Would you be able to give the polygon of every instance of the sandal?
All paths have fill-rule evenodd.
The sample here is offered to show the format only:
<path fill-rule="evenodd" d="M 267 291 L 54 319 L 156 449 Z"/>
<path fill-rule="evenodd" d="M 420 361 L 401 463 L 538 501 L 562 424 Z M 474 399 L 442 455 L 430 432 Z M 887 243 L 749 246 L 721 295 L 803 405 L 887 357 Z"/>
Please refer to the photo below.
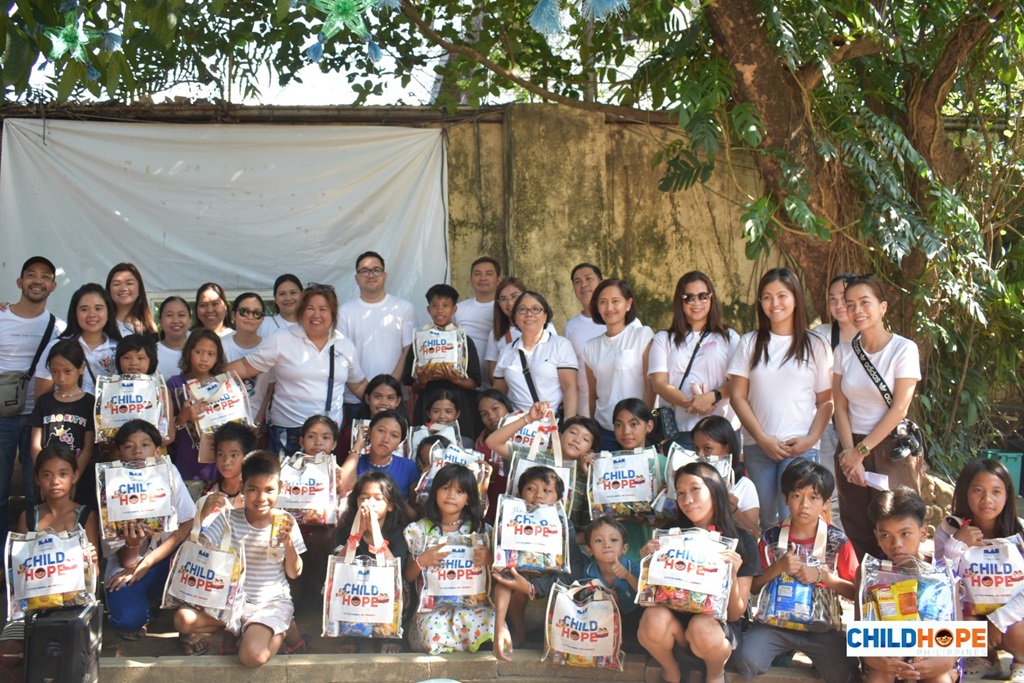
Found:
<path fill-rule="evenodd" d="M 1014 661 L 1011 667 L 1011 674 L 1009 680 L 1010 683 L 1024 683 L 1024 663 L 1020 662 Z"/>
<path fill-rule="evenodd" d="M 998 659 L 994 661 L 988 657 L 965 657 L 963 661 L 964 665 L 964 677 L 972 679 L 1002 679 L 1002 666 Z"/>
<path fill-rule="evenodd" d="M 298 642 L 291 646 L 284 645 L 284 650 L 285 654 L 290 655 L 297 654 L 299 655 L 308 653 L 308 646 L 307 641 L 309 637 L 305 634 L 301 634 L 300 640 Z"/>
<path fill-rule="evenodd" d="M 129 641 L 136 641 L 145 637 L 147 632 L 145 625 L 138 630 L 130 632 L 117 632 L 118 636 L 124 640 Z"/>
<path fill-rule="evenodd" d="M 179 636 L 179 641 L 184 655 L 189 656 L 195 656 L 205 654 L 209 649 L 208 635 L 202 634 L 193 634 L 191 635 L 183 635 Z"/>

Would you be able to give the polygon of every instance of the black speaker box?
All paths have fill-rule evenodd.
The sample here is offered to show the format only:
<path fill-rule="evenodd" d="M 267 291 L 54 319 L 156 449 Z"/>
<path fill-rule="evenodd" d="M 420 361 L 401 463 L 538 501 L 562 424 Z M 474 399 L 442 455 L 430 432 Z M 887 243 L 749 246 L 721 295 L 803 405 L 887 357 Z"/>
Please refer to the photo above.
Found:
<path fill-rule="evenodd" d="M 98 679 L 98 666 L 102 640 L 102 608 L 97 602 L 91 605 L 48 610 L 30 614 L 26 623 L 25 670 L 25 683 L 96 683 Z"/>

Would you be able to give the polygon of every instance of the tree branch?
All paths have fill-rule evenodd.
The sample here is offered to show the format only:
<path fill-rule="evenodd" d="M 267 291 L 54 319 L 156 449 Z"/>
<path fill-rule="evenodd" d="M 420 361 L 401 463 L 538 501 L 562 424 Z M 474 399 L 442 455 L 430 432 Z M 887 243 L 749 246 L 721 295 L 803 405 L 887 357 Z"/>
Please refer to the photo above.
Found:
<path fill-rule="evenodd" d="M 507 81 L 515 84 L 545 100 L 586 111 L 608 114 L 645 123 L 651 122 L 653 116 L 661 118 L 652 112 L 626 107 L 585 101 L 564 96 L 539 86 L 498 64 L 479 52 L 467 46 L 450 42 L 441 36 L 413 7 L 411 0 L 401 0 L 405 16 L 431 41 L 448 52 L 462 55 Z"/>
<path fill-rule="evenodd" d="M 837 49 L 828 59 L 829 64 L 834 65 L 844 61 L 870 55 L 881 54 L 884 50 L 883 46 L 875 40 L 870 38 L 860 38 L 851 42 L 846 42 Z M 823 76 L 823 70 L 817 62 L 812 62 L 801 67 L 796 74 L 797 79 L 805 90 L 811 90 L 819 83 Z"/>
<path fill-rule="evenodd" d="M 954 146 L 944 131 L 941 109 L 947 98 L 957 75 L 968 59 L 972 51 L 990 35 L 992 26 L 1004 13 L 1003 2 L 995 1 L 989 3 L 982 11 L 964 19 L 953 31 L 945 42 L 945 46 L 929 76 L 925 78 L 918 77 L 910 79 L 906 100 L 907 122 L 906 130 L 908 138 L 925 157 L 944 183 L 952 186 L 969 171 L 970 163 Z"/>

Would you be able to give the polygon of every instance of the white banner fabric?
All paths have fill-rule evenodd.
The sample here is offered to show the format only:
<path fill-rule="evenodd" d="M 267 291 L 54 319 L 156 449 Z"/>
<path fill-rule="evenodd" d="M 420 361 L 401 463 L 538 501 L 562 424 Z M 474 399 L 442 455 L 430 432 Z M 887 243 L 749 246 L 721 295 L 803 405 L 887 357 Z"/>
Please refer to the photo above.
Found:
<path fill-rule="evenodd" d="M 335 285 L 341 303 L 357 295 L 354 277 L 356 255 L 367 250 L 379 251 L 387 262 L 389 292 L 412 301 L 425 322 L 423 295 L 432 284 L 449 281 L 447 242 L 447 180 L 442 130 L 330 125 L 202 125 L 5 119 L 0 162 L 0 229 L 5 251 L 0 263 L 0 281 L 9 299 L 24 259 L 37 254 L 47 256 L 62 272 L 48 307 L 63 317 L 74 290 L 86 281 L 104 284 L 109 267 L 124 260 L 138 265 L 149 292 L 193 291 L 205 281 L 217 282 L 230 292 L 270 289 L 276 276 L 291 271 L 304 281 Z"/>

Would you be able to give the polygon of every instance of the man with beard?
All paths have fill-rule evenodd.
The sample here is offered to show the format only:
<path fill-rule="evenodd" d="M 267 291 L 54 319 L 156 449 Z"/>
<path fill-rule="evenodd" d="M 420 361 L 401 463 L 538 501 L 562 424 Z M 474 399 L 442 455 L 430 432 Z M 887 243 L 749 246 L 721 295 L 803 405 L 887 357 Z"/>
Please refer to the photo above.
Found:
<path fill-rule="evenodd" d="M 65 329 L 65 324 L 46 310 L 46 301 L 56 287 L 56 269 L 52 262 L 41 256 L 33 256 L 24 263 L 17 285 L 21 292 L 19 300 L 0 312 L 0 373 L 16 372 L 29 373 L 35 356 Z M 33 503 L 33 469 L 30 450 L 31 431 L 26 421 L 34 406 L 33 382 L 29 380 L 25 388 L 26 398 L 19 414 L 0 417 L 0 548 L 5 543 L 9 527 L 9 501 L 16 457 L 20 457 L 26 500 L 26 507 L 30 509 Z M 11 410 L 9 406 L 0 406 L 5 415 Z M 38 358 L 39 363 L 45 362 L 45 358 Z"/>

